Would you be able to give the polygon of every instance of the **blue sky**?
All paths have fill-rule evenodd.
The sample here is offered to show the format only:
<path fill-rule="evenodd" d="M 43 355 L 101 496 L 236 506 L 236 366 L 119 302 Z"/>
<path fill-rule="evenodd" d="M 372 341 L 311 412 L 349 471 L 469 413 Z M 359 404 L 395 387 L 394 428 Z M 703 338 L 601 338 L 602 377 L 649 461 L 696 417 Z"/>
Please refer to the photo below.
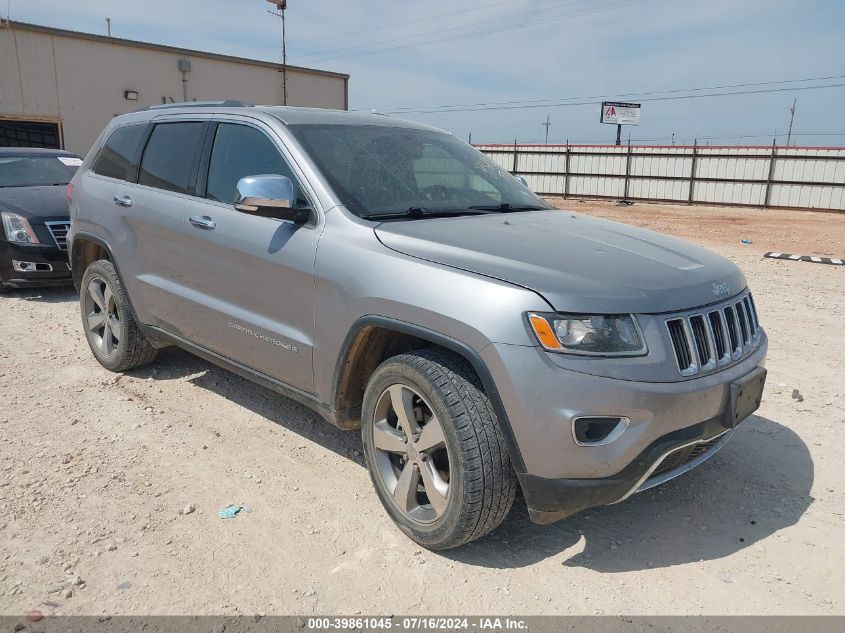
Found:
<path fill-rule="evenodd" d="M 389 111 L 397 108 L 575 98 L 826 77 L 845 76 L 845 2 L 838 0 L 540 0 L 424 2 L 420 0 L 288 0 L 288 62 L 350 73 L 350 108 Z M 266 0 L 25 0 L 11 0 L 11 19 L 98 33 L 105 32 L 105 16 L 111 17 L 113 35 L 274 61 L 280 58 L 280 23 L 268 14 Z M 634 142 L 669 142 L 673 133 L 679 143 L 696 137 L 712 144 L 770 144 L 775 132 L 784 143 L 793 97 L 798 99 L 793 142 L 811 145 L 845 145 L 845 123 L 841 116 L 845 87 L 707 98 L 643 101 L 641 126 L 624 128 Z M 430 113 L 410 112 L 401 115 L 447 129 L 464 138 L 472 131 L 473 142 L 542 141 L 546 115 L 551 117 L 550 141 L 612 142 L 616 128 L 598 123 L 599 101 L 587 99 L 577 105 Z M 845 84 L 844 78 L 762 86 L 755 89 Z"/>

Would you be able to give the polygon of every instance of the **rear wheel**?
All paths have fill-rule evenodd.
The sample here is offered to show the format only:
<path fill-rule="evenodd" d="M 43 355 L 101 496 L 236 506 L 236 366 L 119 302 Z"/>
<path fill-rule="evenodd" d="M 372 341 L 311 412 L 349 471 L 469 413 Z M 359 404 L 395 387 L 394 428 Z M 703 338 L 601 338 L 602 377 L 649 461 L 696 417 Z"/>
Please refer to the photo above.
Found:
<path fill-rule="evenodd" d="M 80 299 L 81 315 L 86 339 L 93 354 L 100 364 L 112 371 L 124 371 L 148 364 L 156 358 L 157 351 L 136 325 L 124 288 L 112 263 L 106 260 L 98 260 L 89 265 L 82 277 Z"/>
<path fill-rule="evenodd" d="M 471 367 L 461 357 L 435 350 L 423 350 L 388 359 L 377 368 L 367 385 L 362 411 L 362 436 L 367 463 L 377 494 L 388 513 L 402 531 L 415 541 L 430 549 L 445 549 L 458 546 L 485 535 L 499 525 L 510 509 L 516 492 L 516 479 L 490 403 Z"/>

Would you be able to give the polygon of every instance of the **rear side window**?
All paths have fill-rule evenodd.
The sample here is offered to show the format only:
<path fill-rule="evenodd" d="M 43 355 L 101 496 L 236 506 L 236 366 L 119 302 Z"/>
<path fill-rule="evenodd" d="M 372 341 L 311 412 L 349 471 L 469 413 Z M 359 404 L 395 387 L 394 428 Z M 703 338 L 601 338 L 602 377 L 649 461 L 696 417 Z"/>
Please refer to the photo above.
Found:
<path fill-rule="evenodd" d="M 204 123 L 200 122 L 164 123 L 156 125 L 147 144 L 141 161 L 138 182 L 143 185 L 180 193 L 187 193 L 194 160 L 203 137 Z"/>
<path fill-rule="evenodd" d="M 136 158 L 138 148 L 146 128 L 146 124 L 138 124 L 118 128 L 113 132 L 100 152 L 93 166 L 94 173 L 105 176 L 122 180 L 129 180 L 136 166 L 133 162 Z"/>
<path fill-rule="evenodd" d="M 227 203 L 233 202 L 238 181 L 244 177 L 249 176 L 273 174 L 287 176 L 292 181 L 298 206 L 308 206 L 303 198 L 295 177 L 278 148 L 260 131 L 250 126 L 235 124 L 221 123 L 217 129 L 210 161 L 206 191 L 206 198 Z"/>

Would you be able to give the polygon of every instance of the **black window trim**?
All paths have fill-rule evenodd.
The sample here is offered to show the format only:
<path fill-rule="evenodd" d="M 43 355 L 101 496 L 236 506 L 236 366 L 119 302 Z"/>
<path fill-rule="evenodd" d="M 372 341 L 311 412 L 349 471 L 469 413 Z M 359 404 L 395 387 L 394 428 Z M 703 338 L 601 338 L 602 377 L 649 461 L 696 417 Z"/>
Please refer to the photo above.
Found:
<path fill-rule="evenodd" d="M 242 125 L 256 130 L 262 134 L 274 145 L 296 180 L 295 184 L 308 203 L 308 207 L 312 210 L 312 220 L 309 224 L 313 223 L 319 214 L 318 208 L 314 201 L 318 198 L 307 184 L 307 180 L 301 172 L 281 139 L 276 140 L 278 136 L 270 133 L 270 130 L 262 126 L 252 119 L 223 117 L 214 119 L 210 122 L 198 167 L 199 171 L 196 186 L 196 196 L 208 203 L 214 203 L 229 207 L 233 205 L 206 198 L 207 190 L 208 175 L 210 168 L 210 161 L 217 129 L 222 124 Z"/>
<path fill-rule="evenodd" d="M 187 195 L 196 198 L 197 173 L 200 162 L 200 157 L 204 148 L 210 122 L 208 118 L 180 117 L 176 118 L 156 119 L 149 122 L 141 144 L 142 150 L 138 156 L 135 165 L 132 183 L 165 193 L 177 195 Z M 151 137 L 156 126 L 175 123 L 203 123 L 203 130 L 199 133 L 203 141 L 194 149 L 191 166 L 188 173 L 187 192 L 167 190 L 139 183 L 140 166 Z"/>
<path fill-rule="evenodd" d="M 149 121 L 145 121 L 122 124 L 113 128 L 99 148 L 96 155 L 90 165 L 89 172 L 98 177 L 121 182 L 136 183 L 142 154 L 142 151 L 145 147 L 151 131 L 152 126 Z M 130 158 L 132 166 L 126 180 L 113 177 L 98 173 L 95 168 L 109 142 L 118 131 L 135 126 L 146 126 L 134 155 Z"/>

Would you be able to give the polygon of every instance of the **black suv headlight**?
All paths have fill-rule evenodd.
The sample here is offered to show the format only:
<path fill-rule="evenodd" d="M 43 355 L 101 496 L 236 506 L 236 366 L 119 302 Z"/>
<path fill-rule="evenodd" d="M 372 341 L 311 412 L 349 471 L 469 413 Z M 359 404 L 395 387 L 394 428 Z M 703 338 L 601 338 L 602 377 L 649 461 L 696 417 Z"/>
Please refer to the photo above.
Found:
<path fill-rule="evenodd" d="M 528 313 L 528 320 L 538 340 L 547 351 L 596 356 L 637 356 L 647 354 L 647 345 L 634 315 L 585 315 Z"/>

